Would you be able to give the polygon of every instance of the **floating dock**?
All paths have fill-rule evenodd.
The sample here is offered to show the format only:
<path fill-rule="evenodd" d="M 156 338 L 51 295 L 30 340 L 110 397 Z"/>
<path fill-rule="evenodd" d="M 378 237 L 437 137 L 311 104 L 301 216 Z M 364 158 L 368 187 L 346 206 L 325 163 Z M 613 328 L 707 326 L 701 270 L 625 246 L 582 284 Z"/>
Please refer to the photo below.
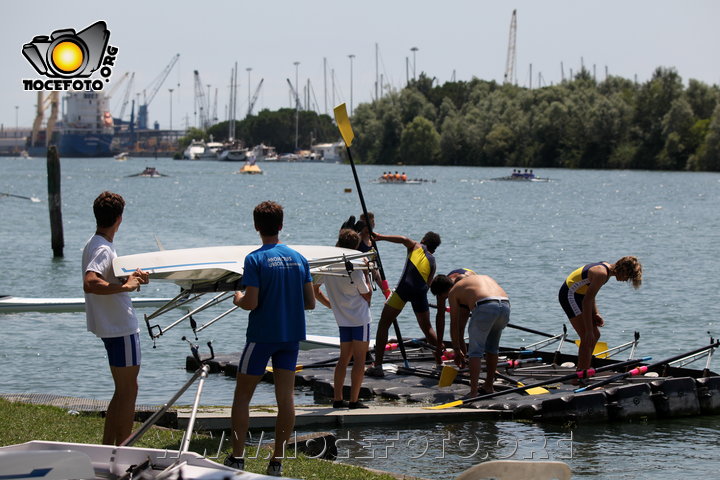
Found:
<path fill-rule="evenodd" d="M 405 365 L 398 352 L 389 352 L 386 356 L 385 374 L 383 378 L 365 377 L 360 394 L 361 399 L 372 401 L 368 410 L 350 412 L 324 407 L 302 408 L 298 415 L 319 424 L 355 422 L 355 416 L 366 417 L 365 422 L 385 421 L 380 410 L 380 417 L 372 418 L 377 408 L 396 408 L 416 420 L 437 420 L 430 412 L 449 412 L 448 422 L 484 418 L 527 419 L 548 422 L 601 422 L 626 421 L 720 414 L 720 376 L 713 372 L 664 365 L 659 371 L 649 371 L 644 375 L 610 383 L 602 388 L 576 393 L 577 384 L 556 382 L 545 386 L 546 393 L 530 395 L 523 390 L 465 404 L 460 407 L 429 411 L 426 407 L 460 400 L 470 391 L 467 373 L 460 373 L 449 387 L 438 387 L 440 370 L 436 368 L 431 350 L 424 348 L 408 348 L 409 369 Z M 499 374 L 507 379 L 496 378 L 495 391 L 516 389 L 518 382 L 528 385 L 573 373 L 576 356 L 539 351 L 524 352 L 509 350 L 503 352 L 506 358 L 524 357 L 530 361 L 521 366 L 511 366 L 501 358 Z M 300 352 L 298 364 L 305 366 L 296 373 L 296 386 L 310 388 L 318 396 L 332 400 L 334 361 L 339 351 L 335 347 Z M 235 376 L 240 353 L 217 356 L 208 362 L 212 372 Z M 590 379 L 590 384 L 628 370 L 629 369 L 608 370 Z M 617 360 L 594 358 L 594 367 L 612 366 Z M 199 367 L 196 359 L 188 356 L 185 369 L 192 371 Z M 348 397 L 350 376 L 348 371 L 344 395 Z M 268 371 L 263 380 L 272 383 L 272 373 Z M 390 421 L 407 421 L 408 416 L 403 418 Z M 395 402 L 392 407 L 382 400 Z"/>

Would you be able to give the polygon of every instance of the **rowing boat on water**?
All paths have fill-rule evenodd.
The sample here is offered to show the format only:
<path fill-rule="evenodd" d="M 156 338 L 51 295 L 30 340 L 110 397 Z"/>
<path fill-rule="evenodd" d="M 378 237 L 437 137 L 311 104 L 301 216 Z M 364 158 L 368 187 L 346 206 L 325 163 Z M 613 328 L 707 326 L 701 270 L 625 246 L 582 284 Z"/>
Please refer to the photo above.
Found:
<path fill-rule="evenodd" d="M 7 296 L 0 296 L 0 314 L 7 313 L 30 312 L 50 312 L 54 313 L 71 312 L 80 312 L 85 311 L 85 298 L 34 298 Z M 167 298 L 132 298 L 133 306 L 137 308 L 157 308 L 163 306 L 172 299 Z"/>

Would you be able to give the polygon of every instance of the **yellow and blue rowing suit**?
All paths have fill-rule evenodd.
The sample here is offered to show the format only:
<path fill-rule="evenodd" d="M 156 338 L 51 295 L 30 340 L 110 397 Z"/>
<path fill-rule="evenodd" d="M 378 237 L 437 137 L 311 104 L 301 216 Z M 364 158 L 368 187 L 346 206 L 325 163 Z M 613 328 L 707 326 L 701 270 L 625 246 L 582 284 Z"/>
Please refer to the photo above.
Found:
<path fill-rule="evenodd" d="M 421 313 L 429 311 L 429 306 L 427 298 L 427 292 L 429 287 L 429 283 L 435 274 L 436 266 L 434 257 L 427 249 L 425 245 L 421 244 L 421 248 L 416 248 L 409 253 L 402 275 L 394 292 L 387 300 L 386 304 L 401 311 L 409 300 L 415 313 Z"/>
<path fill-rule="evenodd" d="M 609 269 L 605 262 L 598 262 L 585 265 L 575 270 L 566 278 L 561 287 L 558 298 L 562 307 L 569 319 L 579 316 L 582 312 L 582 303 L 590 282 L 588 275 L 589 269 L 599 265 L 605 267 L 609 275 Z"/>

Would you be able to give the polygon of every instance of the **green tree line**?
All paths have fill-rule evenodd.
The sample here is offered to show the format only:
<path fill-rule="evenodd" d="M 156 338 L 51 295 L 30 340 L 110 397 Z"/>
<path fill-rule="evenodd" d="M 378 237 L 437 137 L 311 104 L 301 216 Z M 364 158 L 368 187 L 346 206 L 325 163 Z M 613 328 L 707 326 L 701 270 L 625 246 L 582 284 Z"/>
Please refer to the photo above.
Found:
<path fill-rule="evenodd" d="M 720 171 L 720 87 L 691 79 L 686 86 L 674 68 L 657 68 L 648 82 L 640 83 L 612 75 L 599 82 L 585 69 L 560 84 L 533 89 L 477 79 L 439 84 L 423 73 L 400 91 L 392 91 L 378 100 L 358 105 L 351 120 L 356 139 L 352 147 L 358 161 L 371 164 L 443 165 L 581 168 L 611 168 Z M 285 108 L 275 111 L 264 110 L 237 123 L 234 137 L 249 146 L 261 143 L 275 146 L 280 153 L 296 150 L 296 109 Z M 301 110 L 298 119 L 297 148 L 308 150 L 313 143 L 338 141 L 339 135 L 331 117 Z M 210 127 L 207 132 L 192 128 L 181 142 L 182 149 L 195 137 L 223 141 L 228 139 L 228 121 Z"/>
<path fill-rule="evenodd" d="M 686 88 L 678 74 L 673 68 L 658 68 L 647 82 L 639 84 L 623 78 L 611 76 L 598 83 L 587 70 L 581 70 L 572 80 L 556 85 L 532 89 L 476 79 L 466 82 L 449 82 L 439 86 L 424 74 L 400 91 L 390 93 L 377 101 L 359 105 L 354 112 L 352 123 L 356 136 L 354 151 L 362 162 L 378 164 L 388 163 L 525 167 L 662 169 L 669 170 L 720 170 L 720 88 L 690 79 Z"/>

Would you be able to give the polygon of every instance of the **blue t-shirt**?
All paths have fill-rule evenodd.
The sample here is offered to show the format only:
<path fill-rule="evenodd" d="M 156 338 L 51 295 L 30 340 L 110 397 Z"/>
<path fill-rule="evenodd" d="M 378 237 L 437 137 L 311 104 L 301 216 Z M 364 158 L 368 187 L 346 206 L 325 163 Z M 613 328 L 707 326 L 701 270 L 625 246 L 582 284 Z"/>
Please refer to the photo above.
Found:
<path fill-rule="evenodd" d="M 259 297 L 258 306 L 250 312 L 247 331 L 247 342 L 266 343 L 299 341 L 305 339 L 305 321 L 303 288 L 306 283 L 312 282 L 309 265 L 306 259 L 299 253 L 283 244 L 268 244 L 252 252 L 245 257 L 243 284 L 259 288 Z"/>

